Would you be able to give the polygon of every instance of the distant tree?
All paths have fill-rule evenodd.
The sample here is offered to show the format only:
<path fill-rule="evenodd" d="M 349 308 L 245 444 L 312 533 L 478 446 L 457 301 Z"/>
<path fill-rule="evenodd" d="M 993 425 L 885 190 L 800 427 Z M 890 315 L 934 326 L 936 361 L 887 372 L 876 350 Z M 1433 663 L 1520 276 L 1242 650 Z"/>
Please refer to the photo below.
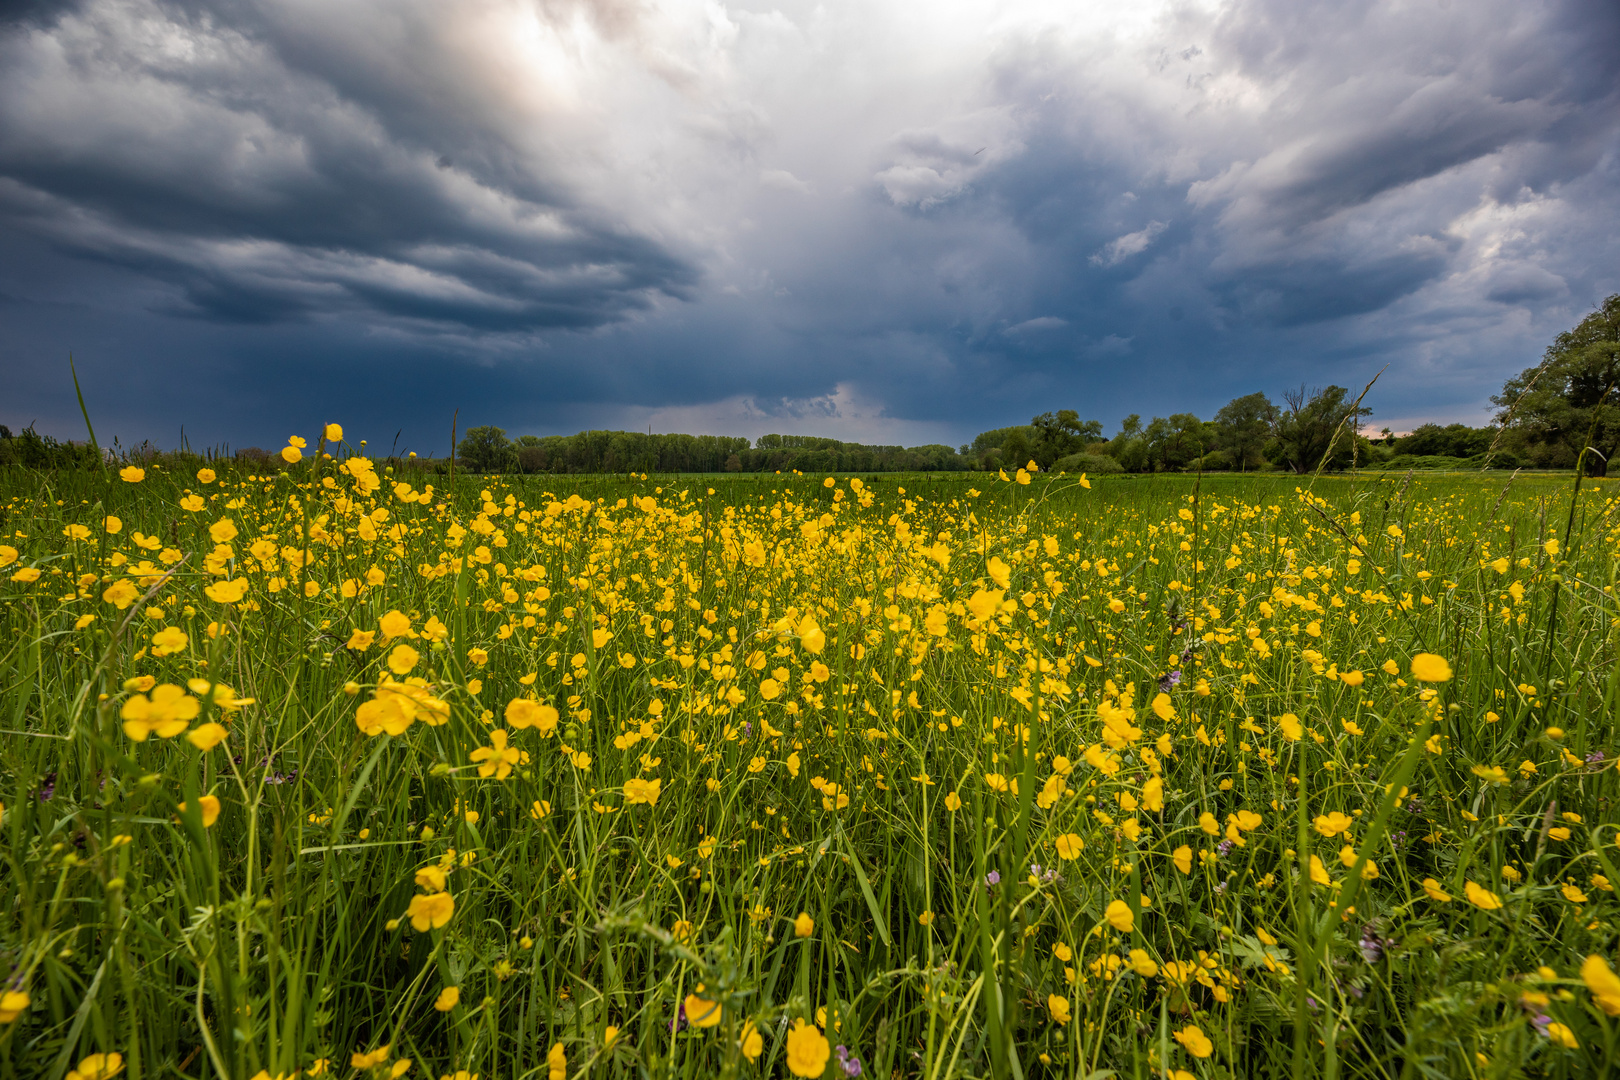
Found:
<path fill-rule="evenodd" d="M 1325 463 L 1328 468 L 1342 468 L 1349 464 L 1357 450 L 1357 421 L 1372 411 L 1349 400 L 1347 388 L 1334 386 L 1308 392 L 1302 387 L 1284 393 L 1284 403 L 1265 449 L 1266 458 L 1297 473 L 1312 471 L 1323 465 L 1331 447 L 1332 455 Z"/>
<path fill-rule="evenodd" d="M 1278 414 L 1278 408 L 1262 391 L 1233 399 L 1216 413 L 1213 423 L 1215 437 L 1220 447 L 1230 453 L 1233 465 L 1241 471 L 1261 462 L 1261 451 L 1270 435 Z"/>
<path fill-rule="evenodd" d="M 1003 440 L 1000 447 L 1000 462 L 1003 468 L 1014 468 L 1023 467 L 1033 457 L 1033 449 L 1029 438 L 1023 428 L 1015 428 Z"/>
<path fill-rule="evenodd" d="M 1032 440 L 1032 456 L 1042 468 L 1047 468 L 1059 458 L 1081 451 L 1088 443 L 1102 440 L 1102 425 L 1098 420 L 1080 421 L 1076 410 L 1065 409 L 1054 412 L 1049 411 L 1033 418 L 1030 426 L 1034 432 Z"/>
<path fill-rule="evenodd" d="M 539 443 L 541 441 L 531 435 L 524 438 L 535 438 L 535 444 L 521 442 L 517 449 L 517 455 L 519 470 L 524 473 L 538 473 L 546 470 L 549 456 L 545 447 Z"/>
<path fill-rule="evenodd" d="M 1142 438 L 1146 444 L 1147 457 L 1151 468 L 1157 471 L 1180 471 L 1199 458 L 1210 447 L 1211 439 L 1206 432 L 1204 422 L 1192 413 L 1179 413 L 1166 418 L 1154 418 L 1143 431 Z"/>
<path fill-rule="evenodd" d="M 475 472 L 490 473 L 513 471 L 519 464 L 516 446 L 506 437 L 504 430 L 494 426 L 480 426 L 469 429 L 457 447 L 457 457 L 462 467 Z"/>
<path fill-rule="evenodd" d="M 1501 393 L 1490 400 L 1500 408 L 1495 419 L 1516 429 L 1528 443 L 1562 447 L 1575 456 L 1589 445 L 1596 453 L 1587 453 L 1585 465 L 1590 475 L 1605 475 L 1609 459 L 1620 449 L 1620 321 L 1620 295 L 1611 295 L 1572 330 L 1559 334 L 1545 352 L 1542 364 L 1507 380 Z"/>
<path fill-rule="evenodd" d="M 1459 423 L 1444 426 L 1431 423 L 1418 426 L 1411 434 L 1396 441 L 1395 453 L 1425 456 L 1434 455 L 1468 458 L 1487 452 L 1495 440 L 1499 430 L 1491 427 L 1475 428 Z"/>
<path fill-rule="evenodd" d="M 1132 414 L 1122 419 L 1120 430 L 1101 450 L 1113 458 L 1128 472 L 1140 472 L 1152 467 L 1140 414 Z"/>

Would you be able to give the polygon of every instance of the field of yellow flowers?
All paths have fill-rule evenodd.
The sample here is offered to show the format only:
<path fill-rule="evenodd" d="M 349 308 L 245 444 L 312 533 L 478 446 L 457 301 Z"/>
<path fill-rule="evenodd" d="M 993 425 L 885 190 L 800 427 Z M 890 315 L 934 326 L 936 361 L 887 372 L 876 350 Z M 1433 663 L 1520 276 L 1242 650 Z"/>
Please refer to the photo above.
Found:
<path fill-rule="evenodd" d="M 443 476 L 365 458 L 332 424 L 314 446 L 292 439 L 274 475 L 180 460 L 81 473 L 0 473 L 0 1076 L 100 1080 L 113 1076 L 232 1078 L 910 1077 L 1593 1076 L 1620 1057 L 1616 914 L 1620 499 L 1607 481 L 1548 477 L 926 477 L 574 478 Z"/>

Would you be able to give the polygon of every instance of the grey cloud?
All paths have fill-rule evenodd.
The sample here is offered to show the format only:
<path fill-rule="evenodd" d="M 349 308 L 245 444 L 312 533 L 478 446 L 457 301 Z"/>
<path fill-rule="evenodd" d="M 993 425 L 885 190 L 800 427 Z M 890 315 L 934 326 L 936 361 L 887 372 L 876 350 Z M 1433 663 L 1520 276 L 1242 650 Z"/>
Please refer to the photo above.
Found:
<path fill-rule="evenodd" d="M 105 3 L 8 36 L 0 44 L 0 173 L 7 177 L 0 208 L 78 253 L 143 267 L 181 289 L 184 307 L 211 318 L 251 321 L 356 313 L 502 331 L 597 326 L 653 304 L 658 296 L 687 296 L 699 276 L 690 259 L 649 233 L 613 219 L 541 170 L 521 168 L 517 150 L 486 129 L 472 136 L 449 116 L 388 109 L 386 93 L 366 101 L 292 63 L 256 25 L 231 26 L 224 15 L 141 3 Z M 333 36 L 331 49 L 357 46 Z"/>

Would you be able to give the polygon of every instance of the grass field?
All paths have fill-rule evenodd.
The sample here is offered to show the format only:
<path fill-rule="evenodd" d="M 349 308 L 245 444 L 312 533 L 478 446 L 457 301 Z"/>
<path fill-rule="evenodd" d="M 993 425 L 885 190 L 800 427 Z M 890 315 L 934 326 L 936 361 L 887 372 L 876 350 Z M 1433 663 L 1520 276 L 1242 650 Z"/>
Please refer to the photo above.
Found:
<path fill-rule="evenodd" d="M 1595 1075 L 1620 1056 L 1616 913 L 1617 554 L 1620 502 L 1608 481 L 1492 476 L 1050 478 L 1044 477 L 446 478 L 391 474 L 333 441 L 277 477 L 155 466 L 53 475 L 0 471 L 0 831 L 0 1074 L 19 1077 L 649 1077 L 768 1076 L 1479 1077 Z"/>

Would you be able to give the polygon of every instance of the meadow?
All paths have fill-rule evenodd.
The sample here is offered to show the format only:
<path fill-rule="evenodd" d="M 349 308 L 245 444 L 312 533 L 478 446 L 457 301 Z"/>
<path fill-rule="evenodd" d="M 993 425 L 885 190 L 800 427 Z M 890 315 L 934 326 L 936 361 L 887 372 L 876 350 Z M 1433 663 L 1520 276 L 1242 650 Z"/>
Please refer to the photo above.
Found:
<path fill-rule="evenodd" d="M 1060 476 L 436 477 L 367 460 L 332 426 L 314 447 L 293 439 L 284 471 L 149 464 L 53 473 L 0 469 L 0 1074 L 9 1077 L 411 1078 L 730 1077 L 1568 1077 L 1597 1075 L 1620 1056 L 1616 915 L 1619 488 L 1570 476 Z"/>

